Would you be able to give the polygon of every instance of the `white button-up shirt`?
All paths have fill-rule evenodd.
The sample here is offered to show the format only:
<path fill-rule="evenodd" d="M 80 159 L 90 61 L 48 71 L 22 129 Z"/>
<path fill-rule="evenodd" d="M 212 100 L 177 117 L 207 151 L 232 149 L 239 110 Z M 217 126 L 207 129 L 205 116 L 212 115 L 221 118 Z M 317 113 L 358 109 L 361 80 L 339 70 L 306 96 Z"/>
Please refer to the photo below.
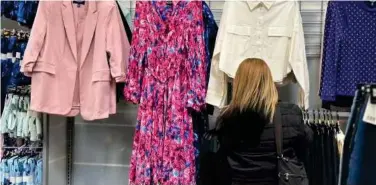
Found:
<path fill-rule="evenodd" d="M 270 68 L 275 82 L 282 84 L 284 80 L 290 72 L 294 73 L 296 79 L 304 93 L 304 98 L 305 108 L 308 108 L 309 84 L 309 79 L 302 22 L 298 2 L 294 1 L 261 1 L 229 1 L 225 2 L 219 30 L 216 41 L 211 67 L 209 83 L 206 102 L 219 107 L 223 107 L 227 102 L 227 77 L 234 78 L 238 67 L 243 60 L 247 58 L 259 58 L 264 60 Z"/>

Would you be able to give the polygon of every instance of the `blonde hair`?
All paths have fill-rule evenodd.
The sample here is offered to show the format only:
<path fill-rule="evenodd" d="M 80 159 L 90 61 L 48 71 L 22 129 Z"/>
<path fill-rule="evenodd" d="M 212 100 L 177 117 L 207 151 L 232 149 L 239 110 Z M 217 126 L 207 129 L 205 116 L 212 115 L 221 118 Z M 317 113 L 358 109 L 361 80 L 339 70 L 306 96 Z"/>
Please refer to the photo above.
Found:
<path fill-rule="evenodd" d="M 235 77 L 233 81 L 232 100 L 222 113 L 223 116 L 229 115 L 237 111 L 243 112 L 247 110 L 251 110 L 262 113 L 265 117 L 271 121 L 274 114 L 276 105 L 278 102 L 278 93 L 275 85 L 273 80 L 271 72 L 268 66 L 263 60 L 256 58 L 248 58 L 243 61 L 239 66 Z"/>

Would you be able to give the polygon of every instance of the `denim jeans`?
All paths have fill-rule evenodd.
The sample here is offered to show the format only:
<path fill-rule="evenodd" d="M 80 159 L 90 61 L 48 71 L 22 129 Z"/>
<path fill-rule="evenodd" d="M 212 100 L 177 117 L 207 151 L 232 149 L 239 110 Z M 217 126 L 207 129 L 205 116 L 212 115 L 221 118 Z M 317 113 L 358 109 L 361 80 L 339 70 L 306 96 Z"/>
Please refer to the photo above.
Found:
<path fill-rule="evenodd" d="M 359 117 L 360 113 L 361 106 L 363 102 L 362 100 L 364 99 L 360 91 L 358 91 L 360 90 L 356 91 L 351 109 L 351 113 L 347 123 L 343 149 L 342 156 L 340 163 L 339 180 L 339 185 L 347 185 L 347 179 L 349 171 L 349 168 L 350 156 L 353 149 L 353 142 L 356 130 L 357 130 L 357 121 Z"/>
<path fill-rule="evenodd" d="M 348 185 L 361 185 L 376 184 L 376 170 L 375 166 L 376 162 L 376 147 L 374 147 L 374 143 L 376 139 L 376 126 L 372 124 L 363 121 L 364 112 L 367 105 L 368 96 L 364 102 L 364 105 L 361 112 L 361 116 L 359 118 L 358 123 L 359 125 L 355 137 L 354 149 L 351 155 L 350 163 L 350 167 L 349 174 L 347 182 Z"/>

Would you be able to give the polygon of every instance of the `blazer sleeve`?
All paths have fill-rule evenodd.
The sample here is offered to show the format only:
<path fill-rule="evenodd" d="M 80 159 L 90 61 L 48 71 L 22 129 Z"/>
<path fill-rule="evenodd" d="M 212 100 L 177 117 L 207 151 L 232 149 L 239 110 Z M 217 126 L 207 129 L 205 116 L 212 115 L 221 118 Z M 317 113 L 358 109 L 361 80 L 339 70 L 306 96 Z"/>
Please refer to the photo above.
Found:
<path fill-rule="evenodd" d="M 130 45 L 128 40 L 126 34 L 119 12 L 115 3 L 111 10 L 109 16 L 106 34 L 107 38 L 106 39 L 106 50 L 109 55 L 109 63 L 110 67 L 111 75 L 115 80 L 117 82 L 125 82 L 125 73 L 127 61 L 129 54 Z"/>
<path fill-rule="evenodd" d="M 48 4 L 48 2 L 44 1 L 40 1 L 38 7 L 34 23 L 33 24 L 27 46 L 25 52 L 23 61 L 21 65 L 21 69 L 20 71 L 24 73 L 24 75 L 31 77 L 32 72 L 39 55 L 43 47 L 47 30 Z"/>

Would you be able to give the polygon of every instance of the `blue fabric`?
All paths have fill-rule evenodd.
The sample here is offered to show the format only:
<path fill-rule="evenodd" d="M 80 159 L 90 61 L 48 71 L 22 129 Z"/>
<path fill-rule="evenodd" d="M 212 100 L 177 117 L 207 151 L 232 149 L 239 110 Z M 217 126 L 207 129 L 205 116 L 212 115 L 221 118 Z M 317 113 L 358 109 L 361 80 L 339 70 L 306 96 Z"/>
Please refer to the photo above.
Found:
<path fill-rule="evenodd" d="M 43 171 L 42 159 L 38 159 L 31 157 L 26 156 L 24 157 L 14 156 L 8 159 L 3 159 L 0 164 L 0 185 L 42 185 L 42 169 Z"/>
<path fill-rule="evenodd" d="M 31 78 L 24 75 L 20 70 L 20 59 L 16 59 L 13 65 L 11 73 L 11 77 L 9 81 L 8 87 L 14 87 L 19 86 L 30 85 L 31 83 Z"/>
<path fill-rule="evenodd" d="M 357 124 L 358 119 L 360 116 L 360 112 L 361 106 L 364 101 L 364 98 L 359 90 L 357 90 L 354 97 L 353 102 L 351 109 L 351 113 L 348 120 L 346 130 L 343 149 L 340 167 L 339 178 L 339 185 L 346 185 L 349 169 L 349 164 L 351 152 L 353 151 L 353 148 L 355 133 L 357 129 Z"/>
<path fill-rule="evenodd" d="M 369 96 L 364 102 L 364 107 L 362 108 L 361 115 L 358 121 L 358 128 L 355 137 L 354 149 L 352 153 L 349 168 L 349 176 L 347 181 L 347 185 L 361 185 L 376 184 L 376 170 L 375 166 L 376 162 L 376 147 L 374 147 L 374 143 L 376 139 L 376 125 L 371 124 L 363 121 L 362 120 Z"/>
<path fill-rule="evenodd" d="M 1 37 L 1 52 L 2 54 L 6 54 L 8 51 L 8 37 Z"/>
<path fill-rule="evenodd" d="M 31 27 L 35 17 L 38 5 L 38 1 L 30 1 L 17 0 L 13 1 L 1 1 L 1 15 L 11 19 L 17 21 L 21 24 L 26 26 Z"/>
<path fill-rule="evenodd" d="M 206 51 L 207 63 L 207 69 L 208 74 L 207 75 L 207 83 L 208 85 L 210 74 L 211 60 L 214 50 L 216 38 L 218 30 L 218 27 L 216 23 L 213 15 L 209 7 L 206 3 L 207 2 L 203 2 L 203 11 L 204 15 L 203 16 L 205 25 L 205 29 L 204 36 L 206 46 L 205 47 Z"/>
<path fill-rule="evenodd" d="M 13 157 L 9 159 L 8 158 L 9 174 L 9 179 L 11 184 L 13 185 L 15 182 L 16 174 L 16 170 L 14 164 L 16 160 L 17 157 Z"/>
<path fill-rule="evenodd" d="M 43 167 L 42 159 L 39 159 L 37 162 L 37 163 L 35 171 L 34 181 L 34 185 L 43 185 L 42 177 Z"/>
<path fill-rule="evenodd" d="M 2 174 L 1 172 L 2 181 L 1 181 L 2 183 L 7 185 L 10 184 L 10 167 L 8 163 L 8 160 L 4 159 L 3 159 L 1 164 L 3 172 Z"/>
<path fill-rule="evenodd" d="M 17 18 L 17 13 L 19 1 L 14 1 L 13 3 L 13 7 L 10 12 L 9 18 L 13 20 L 16 20 Z"/>
<path fill-rule="evenodd" d="M 26 41 L 22 42 L 21 42 L 19 46 L 19 52 L 21 53 L 21 57 L 23 58 L 25 51 L 27 43 Z"/>
<path fill-rule="evenodd" d="M 20 23 L 24 23 L 24 24 L 26 23 L 25 14 L 26 16 L 25 6 L 26 2 L 24 1 L 20 1 L 18 2 L 17 15 L 17 21 Z"/>
<path fill-rule="evenodd" d="M 23 170 L 24 166 L 23 165 L 26 159 L 25 157 L 21 157 L 23 158 L 18 158 L 15 160 L 13 165 L 15 170 L 16 177 L 16 181 L 15 185 L 24 185 L 23 182 L 23 174 L 24 168 Z"/>
<path fill-rule="evenodd" d="M 2 10 L 1 14 L 3 17 L 3 15 L 8 18 L 11 18 L 11 14 L 14 8 L 14 1 L 1 1 L 1 10 Z"/>
<path fill-rule="evenodd" d="M 376 6 L 374 8 L 368 7 L 365 1 L 330 1 L 328 5 L 326 17 L 325 29 L 323 47 L 322 71 L 321 78 L 320 95 L 323 100 L 330 101 L 335 101 L 337 96 L 354 96 L 356 90 L 357 84 L 363 83 L 367 84 L 376 83 L 376 72 L 375 74 L 376 64 L 375 62 L 376 54 L 375 50 L 376 46 Z"/>
<path fill-rule="evenodd" d="M 16 36 L 10 36 L 8 40 L 8 49 L 7 47 L 8 53 L 15 51 L 16 46 L 17 38 Z"/>
<path fill-rule="evenodd" d="M 206 66 L 208 70 L 207 79 L 207 85 L 208 83 L 210 74 L 211 58 L 213 54 L 216 36 L 217 35 L 218 27 L 214 19 L 214 17 L 208 5 L 203 1 L 203 18 L 205 26 L 204 33 L 205 46 L 206 54 Z M 194 141 L 195 151 L 196 173 L 196 180 L 198 183 L 200 178 L 199 176 L 200 170 L 199 165 L 200 167 L 200 154 L 202 150 L 202 136 L 204 132 L 208 126 L 208 115 L 205 111 L 198 113 L 192 113 L 192 117 L 194 130 Z"/>
<path fill-rule="evenodd" d="M 9 83 L 11 76 L 11 72 L 13 67 L 13 63 L 12 63 L 11 59 L 2 59 L 1 62 L 1 113 L 3 109 L 5 101 L 6 93 Z"/>
<path fill-rule="evenodd" d="M 35 174 L 36 170 L 37 163 L 35 159 L 33 158 L 29 158 L 26 164 L 27 164 L 28 168 L 28 171 L 25 172 L 25 175 L 31 178 L 27 179 L 30 180 L 24 185 L 34 185 Z"/>

